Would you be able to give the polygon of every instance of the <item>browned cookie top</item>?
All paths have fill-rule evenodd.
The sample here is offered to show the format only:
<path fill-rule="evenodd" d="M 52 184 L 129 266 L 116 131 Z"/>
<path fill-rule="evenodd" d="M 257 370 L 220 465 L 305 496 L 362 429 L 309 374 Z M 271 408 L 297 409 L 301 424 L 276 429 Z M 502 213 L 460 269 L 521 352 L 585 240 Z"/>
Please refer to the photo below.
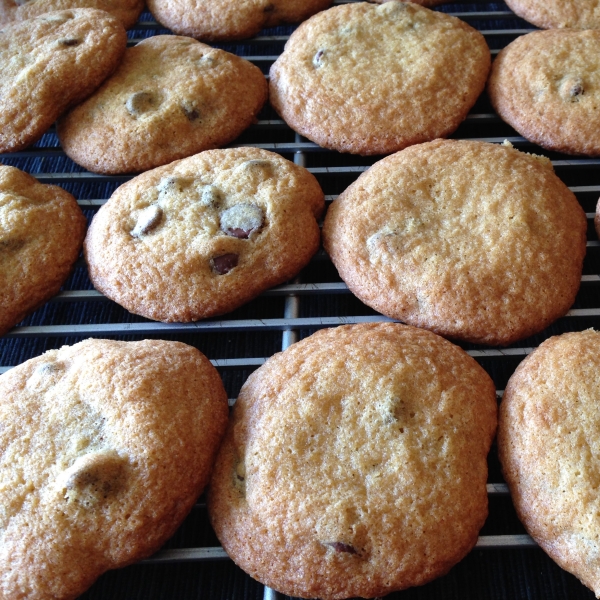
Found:
<path fill-rule="evenodd" d="M 528 531 L 546 552 L 563 568 L 574 574 L 599 597 L 600 593 L 600 549 L 598 543 L 600 532 L 600 510 L 598 457 L 600 453 L 600 420 L 597 415 L 600 402 L 600 333 L 592 330 L 564 334 L 547 340 L 520 364 L 507 385 L 501 405 L 498 438 L 498 448 L 504 474 L 519 516 Z"/>
<path fill-rule="evenodd" d="M 147 170 L 207 149 L 224 145 L 235 138 L 253 122 L 267 98 L 267 82 L 260 69 L 251 63 L 230 53 L 210 47 L 187 37 L 173 36 L 154 36 L 126 51 L 122 64 L 97 92 L 62 118 L 58 125 L 58 134 L 66 154 L 89 170 L 104 173 L 137 172 Z"/>
<path fill-rule="evenodd" d="M 74 197 L 58 186 L 40 184 L 31 176 L 13 167 L 0 166 L 0 336 L 48 299 L 57 293 L 70 272 L 79 254 L 85 233 L 86 220 Z"/>
<path fill-rule="evenodd" d="M 227 397 L 218 373 L 199 351 L 182 343 L 150 340 L 129 343 L 105 340 L 88 340 L 70 347 L 52 350 L 13 369 L 0 377 L 0 531 L 0 595 L 4 598 L 26 598 L 30 600 L 71 599 L 82 593 L 103 571 L 127 565 L 154 552 L 172 535 L 194 504 L 207 481 L 228 418 Z"/>
<path fill-rule="evenodd" d="M 594 156 L 600 155 L 600 56 L 600 31 L 558 30 L 550 30 L 531 33 L 518 38 L 501 51 L 493 64 L 488 86 L 489 95 L 495 109 L 501 117 L 526 138 L 546 148 L 566 153 Z"/>
<path fill-rule="evenodd" d="M 586 246 L 586 216 L 573 193 L 557 178 L 548 159 L 519 152 L 511 147 L 468 141 L 439 140 L 405 149 L 376 163 L 332 203 L 323 226 L 323 242 L 345 283 L 364 303 L 389 316 L 455 338 L 479 343 L 508 344 L 540 330 L 568 311 L 579 289 Z"/>
<path fill-rule="evenodd" d="M 600 0 L 506 0 L 506 4 L 518 15 L 535 25 L 543 29 L 560 28 L 595 29 L 600 28 Z"/>
<path fill-rule="evenodd" d="M 483 89 L 490 65 L 490 52 L 482 35 L 459 19 L 412 4 L 392 1 L 379 5 L 362 2 L 345 4 L 319 13 L 305 22 L 292 34 L 282 53 L 270 70 L 270 101 L 277 111 L 292 128 L 323 147 L 358 154 L 377 154 L 393 152 L 412 144 L 448 135 L 461 123 Z"/>
<path fill-rule="evenodd" d="M 13 21 L 22 21 L 33 18 L 48 12 L 78 8 L 92 8 L 106 11 L 119 19 L 125 28 L 130 28 L 137 20 L 144 6 L 143 0 L 0 0 L 0 26 Z"/>
<path fill-rule="evenodd" d="M 148 8 L 157 20 L 177 34 L 184 35 L 207 41 L 242 39 L 254 36 L 263 28 L 275 26 L 284 23 L 292 23 L 301 21 L 330 5 L 333 0 L 147 0 Z"/>
<path fill-rule="evenodd" d="M 274 356 L 248 378 L 236 402 L 233 417 L 218 457 L 209 490 L 209 515 L 219 539 L 232 559 L 253 577 L 287 595 L 332 600 L 357 596 L 370 598 L 423 583 L 445 573 L 470 550 L 487 515 L 486 458 L 496 427 L 495 386 L 484 370 L 462 350 L 431 332 L 397 324 L 381 323 L 336 328 L 318 332 Z"/>
<path fill-rule="evenodd" d="M 276 154 L 255 148 L 240 148 L 225 150 L 210 150 L 142 174 L 120 187 L 94 218 L 85 241 L 85 251 L 91 278 L 95 287 L 130 311 L 156 320 L 185 322 L 228 312 L 253 298 L 269 287 L 283 282 L 297 274 L 319 248 L 320 234 L 316 219 L 324 208 L 324 195 L 315 178 L 309 172 Z"/>
<path fill-rule="evenodd" d="M 9 25 L 0 30 L 0 152 L 17 151 L 37 141 L 62 112 L 87 96 L 115 69 L 126 47 L 126 32 L 118 20 L 106 12 L 93 9 L 75 9 L 50 13 L 19 23 Z"/>

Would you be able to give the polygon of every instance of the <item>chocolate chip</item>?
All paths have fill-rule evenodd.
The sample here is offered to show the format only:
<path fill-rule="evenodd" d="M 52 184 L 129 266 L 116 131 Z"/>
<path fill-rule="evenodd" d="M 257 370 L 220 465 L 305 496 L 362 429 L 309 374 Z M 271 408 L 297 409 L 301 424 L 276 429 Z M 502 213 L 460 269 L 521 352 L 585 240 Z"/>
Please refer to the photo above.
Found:
<path fill-rule="evenodd" d="M 323 64 L 323 58 L 325 54 L 326 51 L 323 49 L 319 49 L 315 55 L 313 59 L 313 65 L 317 68 L 322 66 Z"/>
<path fill-rule="evenodd" d="M 220 218 L 220 227 L 226 234 L 241 239 L 248 239 L 252 233 L 257 232 L 261 229 L 264 221 L 264 215 L 262 207 L 252 204 L 237 204 L 221 213 Z"/>
<path fill-rule="evenodd" d="M 163 215 L 162 209 L 156 205 L 151 205 L 140 212 L 134 229 L 130 233 L 132 237 L 140 237 L 148 233 L 152 230 L 155 229 L 161 220 Z"/>
<path fill-rule="evenodd" d="M 130 114 L 134 116 L 138 116 L 150 111 L 154 110 L 159 103 L 158 98 L 153 93 L 144 91 L 136 92 L 129 97 L 126 102 L 126 107 Z"/>
<path fill-rule="evenodd" d="M 199 119 L 200 115 L 198 110 L 195 105 L 195 101 L 184 101 L 182 104 L 182 109 L 185 115 L 189 121 L 195 121 Z"/>
<path fill-rule="evenodd" d="M 63 39 L 59 39 L 57 43 L 62 46 L 69 47 L 77 46 L 77 45 L 81 44 L 81 40 L 73 38 L 67 38 Z"/>
<path fill-rule="evenodd" d="M 352 554 L 357 554 L 356 549 L 350 545 L 342 542 L 321 542 L 326 546 L 332 547 L 336 552 L 342 552 Z"/>
<path fill-rule="evenodd" d="M 218 256 L 211 259 L 211 264 L 212 268 L 217 274 L 222 275 L 226 274 L 230 271 L 237 266 L 239 258 L 239 254 L 230 253 Z"/>
<path fill-rule="evenodd" d="M 564 100 L 572 102 L 578 102 L 580 97 L 584 92 L 583 81 L 581 77 L 577 76 L 568 76 L 563 79 L 559 89 L 559 94 Z"/>
<path fill-rule="evenodd" d="M 221 193 L 216 187 L 211 185 L 207 185 L 202 189 L 201 198 L 201 204 L 205 206 L 212 207 L 216 207 L 220 202 L 222 198 Z"/>
<path fill-rule="evenodd" d="M 70 502 L 76 502 L 86 508 L 92 507 L 121 489 L 125 473 L 126 460 L 113 451 L 101 451 L 87 454 L 78 458 L 73 465 L 59 476 L 58 487 L 64 494 L 64 498 Z"/>
<path fill-rule="evenodd" d="M 275 5 L 271 3 L 269 3 L 264 7 L 263 12 L 266 13 L 274 12 L 275 10 Z"/>

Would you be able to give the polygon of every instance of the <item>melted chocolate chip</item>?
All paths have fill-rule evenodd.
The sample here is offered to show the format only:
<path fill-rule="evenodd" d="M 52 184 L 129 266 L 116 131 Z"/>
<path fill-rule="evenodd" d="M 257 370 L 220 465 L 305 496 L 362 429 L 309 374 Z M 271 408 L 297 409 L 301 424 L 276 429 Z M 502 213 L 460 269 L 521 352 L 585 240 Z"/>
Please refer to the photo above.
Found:
<path fill-rule="evenodd" d="M 237 204 L 222 212 L 220 216 L 220 226 L 222 231 L 231 236 L 240 239 L 248 239 L 252 233 L 258 231 L 262 228 L 264 220 L 263 208 L 253 204 Z"/>
<path fill-rule="evenodd" d="M 140 212 L 134 229 L 130 232 L 132 237 L 139 237 L 148 233 L 157 227 L 163 216 L 163 212 L 161 208 L 155 205 L 151 205 Z"/>
<path fill-rule="evenodd" d="M 126 102 L 126 108 L 131 115 L 138 116 L 155 109 L 155 107 L 159 104 L 158 100 L 152 92 L 139 91 L 141 92 L 136 92 L 129 97 Z"/>
<path fill-rule="evenodd" d="M 331 547 L 337 552 L 342 552 L 352 554 L 357 554 L 356 549 L 350 545 L 342 542 L 324 542 L 323 545 Z"/>
<path fill-rule="evenodd" d="M 226 274 L 238 265 L 239 255 L 232 253 L 222 255 L 218 256 L 211 259 L 211 265 L 213 269 L 217 274 L 222 275 Z"/>
<path fill-rule="evenodd" d="M 322 66 L 323 64 L 323 58 L 325 54 L 325 50 L 323 49 L 319 49 L 315 55 L 313 59 L 313 65 L 317 68 Z"/>
<path fill-rule="evenodd" d="M 66 39 L 62 39 L 58 40 L 58 44 L 66 47 L 70 47 L 77 46 L 81 44 L 81 40 L 73 38 L 70 38 Z"/>
<path fill-rule="evenodd" d="M 194 101 L 186 101 L 182 103 L 182 109 L 187 119 L 192 122 L 198 120 L 200 116 L 200 113 L 196 107 Z"/>

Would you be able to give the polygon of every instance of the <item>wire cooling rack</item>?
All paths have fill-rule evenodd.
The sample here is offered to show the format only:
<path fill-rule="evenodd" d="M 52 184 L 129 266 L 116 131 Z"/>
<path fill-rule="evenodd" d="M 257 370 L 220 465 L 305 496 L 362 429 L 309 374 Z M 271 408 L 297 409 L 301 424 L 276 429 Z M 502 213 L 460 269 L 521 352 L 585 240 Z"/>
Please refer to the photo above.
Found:
<path fill-rule="evenodd" d="M 321 250 L 295 281 L 277 287 L 227 316 L 189 324 L 167 324 L 152 322 L 129 313 L 93 290 L 82 259 L 60 294 L 0 339 L 0 373 L 49 349 L 91 337 L 133 340 L 148 338 L 175 339 L 194 345 L 210 358 L 222 376 L 232 403 L 247 376 L 270 356 L 320 328 L 386 319 L 361 303 L 347 290 L 327 256 Z M 490 514 L 475 549 L 447 575 L 425 586 L 389 595 L 394 599 L 518 599 L 539 600 L 593 598 L 593 594 L 546 557 L 518 522 L 492 447 L 488 488 Z M 105 574 L 83 597 L 89 599 L 104 598 L 266 600 L 285 598 L 255 581 L 238 569 L 223 551 L 209 525 L 205 504 L 202 497 L 180 529 L 159 553 L 137 565 Z M 600 190 L 600 161 L 549 153 L 522 138 L 494 113 L 484 93 L 453 137 L 499 143 L 507 139 L 517 148 L 549 156 L 558 175 L 576 195 L 588 215 L 588 241 L 580 292 L 570 312 L 542 333 L 503 349 L 461 344 L 494 378 L 500 399 L 506 382 L 520 361 L 548 336 L 593 327 L 600 330 L 600 245 L 593 229 L 593 217 Z M 325 191 L 327 202 L 333 199 L 379 158 L 349 156 L 325 150 L 292 132 L 267 105 L 255 123 L 235 142 L 275 151 L 312 171 Z M 45 183 L 58 184 L 74 194 L 89 219 L 128 176 L 99 176 L 83 170 L 64 155 L 52 129 L 34 146 L 24 151 L 0 156 L 0 162 L 21 168 Z M 451 3 L 438 8 L 462 19 L 483 32 L 493 55 L 513 39 L 535 28 L 517 17 L 501 2 Z M 292 26 L 267 30 L 249 41 L 219 46 L 257 64 L 266 74 L 293 30 Z M 146 12 L 129 35 L 129 45 L 152 35 L 167 33 Z"/>

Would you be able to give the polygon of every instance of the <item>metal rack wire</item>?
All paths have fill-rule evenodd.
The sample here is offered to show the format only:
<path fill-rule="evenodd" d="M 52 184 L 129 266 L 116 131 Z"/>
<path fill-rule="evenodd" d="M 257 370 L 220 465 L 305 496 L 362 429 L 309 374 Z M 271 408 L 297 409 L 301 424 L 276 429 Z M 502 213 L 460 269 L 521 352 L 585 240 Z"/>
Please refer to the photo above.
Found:
<path fill-rule="evenodd" d="M 387 320 L 359 302 L 351 295 L 326 256 L 321 250 L 296 281 L 274 288 L 254 301 L 224 317 L 188 324 L 162 324 L 132 315 L 93 290 L 82 260 L 61 293 L 0 340 L 0 373 L 48 349 L 93 336 L 130 340 L 153 337 L 182 340 L 201 349 L 221 372 L 232 402 L 247 375 L 274 353 L 318 329 L 348 323 Z M 490 516 L 467 566 L 443 578 L 442 583 L 398 594 L 401 598 L 593 598 L 588 591 L 546 559 L 538 549 L 533 560 L 521 552 L 537 547 L 517 521 L 493 452 L 490 459 Z M 182 528 L 161 552 L 137 566 L 104 576 L 84 597 L 88 598 L 262 598 L 272 600 L 280 596 L 261 586 L 239 571 L 215 541 L 202 498 Z M 453 137 L 499 143 L 508 138 L 517 148 L 549 155 L 557 172 L 577 196 L 588 216 L 589 232 L 581 290 L 569 314 L 540 334 L 505 349 L 490 348 L 461 344 L 494 377 L 500 398 L 506 381 L 522 358 L 549 335 L 592 327 L 600 328 L 600 246 L 592 227 L 595 205 L 600 192 L 600 159 L 573 158 L 543 151 L 518 135 L 493 112 L 484 94 Z M 350 156 L 324 150 L 291 131 L 267 106 L 256 123 L 236 143 L 273 150 L 308 168 L 318 178 L 330 202 L 377 159 Z M 52 129 L 33 148 L 0 157 L 0 162 L 24 169 L 45 183 L 59 184 L 74 194 L 89 218 L 129 176 L 101 176 L 88 173 L 66 158 Z M 507 9 L 503 3 L 478 1 L 467 4 L 447 4 L 439 8 L 476 26 L 484 33 L 493 54 L 514 38 L 534 29 Z M 267 72 L 289 36 L 290 28 L 276 28 L 247 42 L 221 46 L 250 60 Z M 165 31 L 146 12 L 130 34 L 130 43 Z M 465 578 L 477 579 L 477 572 L 485 572 L 492 583 L 454 588 Z M 547 581 L 543 583 L 527 569 L 540 569 Z M 520 584 L 497 583 L 506 573 Z M 182 577 L 190 581 L 179 589 L 174 582 Z M 181 564 L 189 564 L 194 572 L 179 569 Z"/>

